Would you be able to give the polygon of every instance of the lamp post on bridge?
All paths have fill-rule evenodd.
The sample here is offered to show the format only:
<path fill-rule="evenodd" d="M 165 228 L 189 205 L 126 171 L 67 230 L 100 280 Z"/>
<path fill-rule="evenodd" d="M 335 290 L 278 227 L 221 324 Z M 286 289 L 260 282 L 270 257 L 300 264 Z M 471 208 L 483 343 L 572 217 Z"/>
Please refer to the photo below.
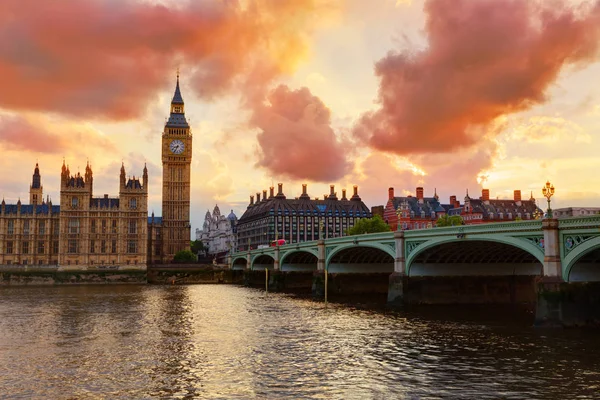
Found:
<path fill-rule="evenodd" d="M 547 199 L 548 204 L 547 215 L 548 219 L 553 217 L 550 202 L 551 204 L 551 198 L 554 194 L 555 193 L 555 189 L 553 185 L 548 181 L 547 181 L 545 186 L 542 189 L 542 193 Z"/>

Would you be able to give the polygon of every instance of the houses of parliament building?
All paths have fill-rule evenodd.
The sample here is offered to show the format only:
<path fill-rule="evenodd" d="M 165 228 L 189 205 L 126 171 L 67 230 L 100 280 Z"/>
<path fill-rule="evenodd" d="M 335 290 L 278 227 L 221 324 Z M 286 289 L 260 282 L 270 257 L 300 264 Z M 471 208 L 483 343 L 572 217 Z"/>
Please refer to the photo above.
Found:
<path fill-rule="evenodd" d="M 163 173 L 162 194 L 162 217 L 148 215 L 148 172 L 145 166 L 140 178 L 126 177 L 125 165 L 121 165 L 118 197 L 93 197 L 93 171 L 88 162 L 83 176 L 79 173 L 73 175 L 63 160 L 60 183 L 60 205 L 54 205 L 49 197 L 44 199 L 39 165 L 36 163 L 29 192 L 29 204 L 6 204 L 4 199 L 0 206 L 0 265 L 55 265 L 65 269 L 114 268 L 144 269 L 150 264 L 170 263 L 178 251 L 190 248 L 190 188 L 192 149 L 192 137 L 190 127 L 185 116 L 184 102 L 181 94 L 177 75 L 177 84 L 171 104 L 169 118 L 165 125 L 161 140 Z"/>

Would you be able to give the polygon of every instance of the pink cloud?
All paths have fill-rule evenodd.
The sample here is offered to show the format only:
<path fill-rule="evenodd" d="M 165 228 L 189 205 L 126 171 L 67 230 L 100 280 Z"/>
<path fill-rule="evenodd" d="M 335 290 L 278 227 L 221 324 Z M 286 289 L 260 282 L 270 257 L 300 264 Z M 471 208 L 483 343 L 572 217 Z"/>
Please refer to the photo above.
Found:
<path fill-rule="evenodd" d="M 264 167 L 276 176 L 282 176 L 294 179 L 305 179 L 321 182 L 331 182 L 345 175 L 351 167 L 346 157 L 350 149 L 349 145 L 338 140 L 332 128 L 330 111 L 319 98 L 311 94 L 309 89 L 290 90 L 287 86 L 281 85 L 269 93 L 267 97 L 269 104 L 258 103 L 254 104 L 253 115 L 250 123 L 261 130 L 257 137 L 260 148 L 258 165 Z"/>
<path fill-rule="evenodd" d="M 108 139 L 93 131 L 84 131 L 71 127 L 61 127 L 61 134 L 56 133 L 48 128 L 45 123 L 33 123 L 22 117 L 4 117 L 0 116 L 0 145 L 9 150 L 13 150 L 38 153 L 44 153 L 63 154 L 70 150 L 77 150 L 83 147 L 96 150 L 111 151 L 115 149 L 114 144 Z"/>
<path fill-rule="evenodd" d="M 437 153 L 449 152 L 478 144 L 485 129 L 496 117 L 528 109 L 547 100 L 546 90 L 556 80 L 561 69 L 567 65 L 584 65 L 594 60 L 600 47 L 600 2 L 577 8 L 570 7 L 567 1 L 531 2 L 516 0 L 452 0 L 428 0 L 425 5 L 427 20 L 425 29 L 429 44 L 427 49 L 416 52 L 391 52 L 375 64 L 375 71 L 380 80 L 377 110 L 364 114 L 354 128 L 354 136 L 378 150 L 402 154 Z"/>

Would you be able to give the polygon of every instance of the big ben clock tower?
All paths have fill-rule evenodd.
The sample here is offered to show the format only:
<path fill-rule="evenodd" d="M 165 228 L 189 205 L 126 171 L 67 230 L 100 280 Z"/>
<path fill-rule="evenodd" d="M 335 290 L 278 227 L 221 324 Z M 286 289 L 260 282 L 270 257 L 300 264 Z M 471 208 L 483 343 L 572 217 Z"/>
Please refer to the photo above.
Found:
<path fill-rule="evenodd" d="M 184 103 L 179 86 L 179 74 L 177 74 L 177 82 L 174 95 L 171 102 L 169 119 L 166 123 L 162 137 L 162 154 L 163 176 L 162 199 L 163 227 L 162 231 L 163 239 L 163 262 L 170 262 L 178 251 L 190 249 L 190 191 L 192 148 L 192 136 L 190 127 L 185 117 Z"/>

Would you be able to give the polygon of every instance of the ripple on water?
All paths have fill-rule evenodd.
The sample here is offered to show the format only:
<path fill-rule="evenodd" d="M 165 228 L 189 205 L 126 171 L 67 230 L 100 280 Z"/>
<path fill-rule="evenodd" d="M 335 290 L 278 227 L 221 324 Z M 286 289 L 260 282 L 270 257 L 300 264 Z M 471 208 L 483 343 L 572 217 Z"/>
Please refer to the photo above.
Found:
<path fill-rule="evenodd" d="M 523 325 L 453 318 L 444 310 L 397 312 L 335 304 L 325 308 L 322 303 L 238 287 L 218 285 L 198 286 L 136 286 L 1 288 L 0 317 L 0 398 L 169 398 L 246 399 L 311 398 L 315 399 L 512 398 L 596 398 L 600 385 L 600 361 L 596 355 L 600 346 L 593 331 L 538 331 Z"/>

